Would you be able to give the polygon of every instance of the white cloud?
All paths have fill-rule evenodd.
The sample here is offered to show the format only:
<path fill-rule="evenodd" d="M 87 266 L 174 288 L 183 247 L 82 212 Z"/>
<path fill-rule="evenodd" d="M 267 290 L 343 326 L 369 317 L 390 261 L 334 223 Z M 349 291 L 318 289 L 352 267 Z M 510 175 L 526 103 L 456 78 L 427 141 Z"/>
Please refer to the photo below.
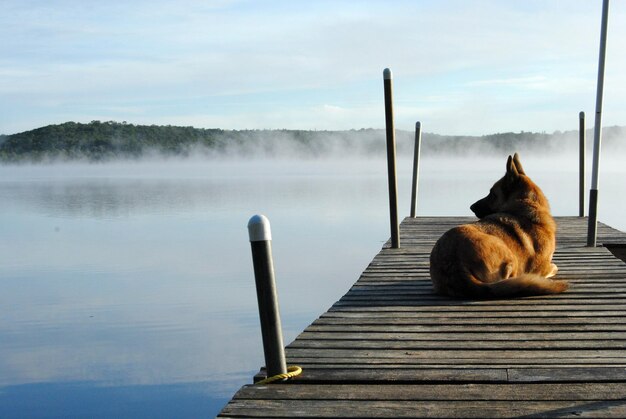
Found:
<path fill-rule="evenodd" d="M 0 48 L 0 132 L 32 128 L 44 121 L 57 121 L 61 115 L 99 114 L 104 119 L 118 119 L 123 108 L 145 110 L 145 117 L 155 123 L 175 123 L 165 118 L 186 119 L 201 114 L 216 122 L 229 121 L 228 127 L 242 127 L 251 122 L 297 125 L 302 128 L 318 125 L 330 128 L 380 126 L 381 71 L 385 66 L 394 69 L 399 113 L 404 105 L 426 116 L 464 114 L 462 107 L 498 102 L 498 96 L 515 96 L 523 103 L 562 102 L 564 108 L 573 101 L 593 101 L 599 30 L 599 4 L 588 2 L 445 1 L 290 2 L 204 1 L 164 2 L 90 2 L 64 1 L 56 3 L 7 1 L 7 12 L 0 19 L 0 36 L 6 41 Z M 626 61 L 617 40 L 626 36 L 626 4 L 612 4 L 607 79 L 616 85 L 622 82 Z M 528 122 L 527 130 L 541 128 L 511 101 L 509 111 Z M 610 99 L 622 114 L 626 109 L 624 96 Z M 456 118 L 447 125 L 465 125 Z M 326 103 L 340 108 L 323 110 Z M 239 111 L 230 104 L 240 101 Z M 551 129 L 565 129 L 554 124 Z"/>
<path fill-rule="evenodd" d="M 503 79 L 499 79 L 481 80 L 469 82 L 467 86 L 506 86 L 521 87 L 540 88 L 546 86 L 547 77 L 543 76 L 530 76 L 528 77 L 524 77 Z"/>

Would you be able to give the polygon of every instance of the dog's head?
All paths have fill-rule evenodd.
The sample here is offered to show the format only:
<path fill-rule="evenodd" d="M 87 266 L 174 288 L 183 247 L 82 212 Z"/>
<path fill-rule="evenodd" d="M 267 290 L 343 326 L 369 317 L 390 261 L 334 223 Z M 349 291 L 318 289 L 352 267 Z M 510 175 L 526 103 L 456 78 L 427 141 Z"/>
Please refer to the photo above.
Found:
<path fill-rule="evenodd" d="M 521 202 L 527 202 L 542 200 L 542 204 L 547 205 L 547 201 L 537 186 L 527 177 L 521 164 L 517 152 L 512 156 L 508 156 L 506 167 L 506 174 L 498 181 L 493 186 L 487 196 L 472 204 L 470 208 L 478 218 L 483 218 L 491 214 L 502 212 L 507 212 L 516 207 Z"/>

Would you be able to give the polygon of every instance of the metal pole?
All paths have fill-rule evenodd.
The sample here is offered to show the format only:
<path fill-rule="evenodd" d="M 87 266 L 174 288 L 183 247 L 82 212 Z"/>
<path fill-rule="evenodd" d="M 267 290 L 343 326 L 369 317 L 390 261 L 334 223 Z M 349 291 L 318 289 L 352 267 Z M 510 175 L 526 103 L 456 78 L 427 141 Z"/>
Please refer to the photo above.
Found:
<path fill-rule="evenodd" d="M 386 138 L 387 152 L 388 174 L 388 180 L 390 215 L 391 239 L 391 248 L 400 248 L 399 226 L 398 221 L 397 198 L 396 165 L 396 154 L 395 133 L 393 112 L 392 83 L 392 71 L 387 67 L 383 72 L 384 84 L 385 113 L 386 123 Z"/>
<path fill-rule="evenodd" d="M 609 0 L 603 0 L 601 31 L 597 84 L 596 107 L 594 134 L 593 168 L 589 202 L 589 218 L 588 225 L 587 246 L 595 247 L 597 236 L 597 217 L 598 195 L 599 172 L 602 124 L 602 110 L 606 49 L 608 22 Z"/>
<path fill-rule="evenodd" d="M 585 165 L 586 143 L 585 118 L 585 113 L 581 111 L 579 114 L 579 217 L 584 217 L 585 193 Z"/>
<path fill-rule="evenodd" d="M 410 217 L 415 218 L 416 216 L 416 211 L 418 191 L 419 173 L 420 148 L 421 142 L 421 124 L 418 120 L 415 127 L 415 143 L 413 165 L 412 193 L 411 200 L 411 204 Z"/>
<path fill-rule="evenodd" d="M 278 301 L 275 282 L 271 243 L 271 232 L 269 220 L 264 215 L 255 215 L 249 219 L 248 228 L 251 245 L 256 287 L 266 368 L 268 377 L 287 373 Z"/>

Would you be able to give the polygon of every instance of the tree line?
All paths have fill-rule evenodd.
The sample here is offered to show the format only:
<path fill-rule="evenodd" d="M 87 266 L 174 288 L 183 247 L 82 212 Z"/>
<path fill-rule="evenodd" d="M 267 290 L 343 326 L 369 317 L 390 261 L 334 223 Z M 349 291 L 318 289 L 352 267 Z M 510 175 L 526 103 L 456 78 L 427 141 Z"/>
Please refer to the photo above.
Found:
<path fill-rule="evenodd" d="M 207 129 L 177 126 L 138 125 L 112 121 L 93 121 L 89 123 L 69 122 L 47 126 L 11 135 L 0 135 L 0 161 L 9 162 L 86 159 L 92 161 L 104 161 L 118 158 L 131 159 L 149 155 L 170 156 L 187 156 L 198 154 L 216 157 L 225 156 L 263 157 L 282 156 L 314 157 L 330 155 L 372 155 L 385 153 L 385 132 L 381 129 L 366 129 L 339 131 L 293 130 L 235 130 Z M 508 132 L 481 136 L 449 136 L 427 133 L 423 134 L 422 151 L 436 154 L 466 154 L 473 150 L 482 153 L 510 153 L 514 151 L 542 151 L 577 147 L 578 132 L 535 133 L 523 131 L 519 133 Z M 414 133 L 400 130 L 396 133 L 399 153 L 408 153 L 412 151 Z M 610 127 L 604 129 L 604 136 L 609 143 L 616 142 L 626 134 L 626 127 Z"/>

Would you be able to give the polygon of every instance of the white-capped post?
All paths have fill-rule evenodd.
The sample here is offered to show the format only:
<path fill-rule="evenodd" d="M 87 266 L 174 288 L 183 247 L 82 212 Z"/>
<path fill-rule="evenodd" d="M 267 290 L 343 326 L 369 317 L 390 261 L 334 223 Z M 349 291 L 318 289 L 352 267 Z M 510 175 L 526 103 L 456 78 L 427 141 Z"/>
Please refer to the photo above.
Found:
<path fill-rule="evenodd" d="M 400 248 L 399 225 L 398 221 L 397 198 L 396 163 L 396 152 L 395 133 L 393 109 L 392 74 L 390 68 L 385 68 L 383 73 L 384 83 L 385 116 L 386 126 L 386 142 L 388 170 L 388 181 L 390 214 L 391 240 L 391 248 Z"/>
<path fill-rule="evenodd" d="M 593 164 L 591 185 L 589 203 L 589 214 L 588 227 L 587 246 L 596 247 L 597 230 L 598 187 L 602 128 L 602 112 L 604 81 L 606 49 L 608 25 L 609 0 L 603 0 L 601 30 L 599 58 L 598 71 L 594 136 Z"/>
<path fill-rule="evenodd" d="M 263 215 L 255 215 L 249 219 L 248 228 L 252 254 L 259 312 L 265 360 L 268 377 L 287 373 L 287 369 L 284 348 L 277 293 L 275 281 L 271 243 L 271 232 L 269 220 Z"/>
<path fill-rule="evenodd" d="M 417 198 L 418 194 L 419 172 L 420 151 L 421 141 L 421 124 L 418 120 L 415 127 L 415 144 L 414 151 L 413 168 L 412 189 L 410 217 L 414 218 L 416 216 Z"/>
<path fill-rule="evenodd" d="M 585 113 L 581 111 L 579 114 L 579 217 L 584 217 L 585 195 L 585 166 L 586 144 L 585 117 Z"/>

